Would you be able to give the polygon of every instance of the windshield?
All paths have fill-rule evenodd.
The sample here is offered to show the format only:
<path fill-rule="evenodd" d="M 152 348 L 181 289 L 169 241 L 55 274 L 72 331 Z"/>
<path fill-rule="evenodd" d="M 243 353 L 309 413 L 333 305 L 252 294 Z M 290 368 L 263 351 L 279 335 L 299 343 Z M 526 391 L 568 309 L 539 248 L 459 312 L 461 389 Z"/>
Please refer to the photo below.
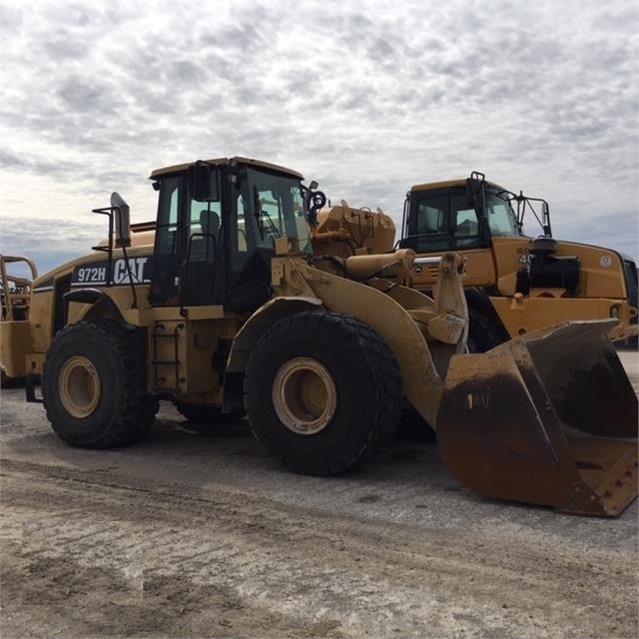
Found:
<path fill-rule="evenodd" d="M 304 200 L 300 181 L 296 178 L 264 172 L 251 168 L 248 172 L 248 183 L 251 191 L 252 207 L 257 235 L 256 244 L 260 246 L 272 246 L 274 240 L 278 237 L 286 236 L 290 238 L 297 238 L 300 242 L 300 246 L 304 246 L 309 235 L 309 231 L 304 212 Z"/>
<path fill-rule="evenodd" d="M 488 219 L 490 229 L 492 236 L 517 236 L 521 234 L 518 226 L 516 213 L 512 209 L 507 193 L 499 194 L 495 192 L 487 190 L 485 195 L 486 199 L 486 215 Z"/>

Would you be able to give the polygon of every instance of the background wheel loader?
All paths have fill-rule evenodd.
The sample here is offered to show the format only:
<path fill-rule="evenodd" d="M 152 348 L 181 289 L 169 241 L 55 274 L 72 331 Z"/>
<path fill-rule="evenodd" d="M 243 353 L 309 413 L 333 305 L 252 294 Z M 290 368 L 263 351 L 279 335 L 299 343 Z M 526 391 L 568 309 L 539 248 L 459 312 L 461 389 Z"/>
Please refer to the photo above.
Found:
<path fill-rule="evenodd" d="M 7 374 L 27 377 L 26 399 L 37 402 L 34 380 L 41 377 L 43 404 L 54 431 L 70 445 L 96 449 L 126 444 L 142 437 L 153 422 L 159 399 L 171 400 L 186 414 L 208 412 L 211 419 L 244 410 L 255 438 L 287 466 L 297 472 L 328 475 L 353 469 L 383 449 L 395 432 L 404 401 L 409 403 L 438 434 L 439 448 L 450 470 L 467 486 L 485 496 L 547 505 L 569 512 L 599 515 L 618 515 L 637 496 L 636 396 L 607 336 L 612 322 L 582 322 L 519 337 L 481 355 L 465 355 L 468 314 L 461 278 L 462 258 L 451 252 L 437 259 L 438 274 L 432 299 L 411 287 L 416 262 L 410 248 L 384 254 L 358 254 L 345 258 L 312 248 L 325 240 L 316 213 L 325 196 L 302 185 L 302 176 L 289 169 L 245 158 L 222 158 L 154 170 L 150 177 L 159 197 L 156 223 L 130 226 L 128 205 L 114 192 L 110 206 L 94 211 L 109 216 L 109 239 L 88 253 L 33 280 L 27 317 L 2 322 L 2 354 L 8 351 Z"/>
<path fill-rule="evenodd" d="M 611 249 L 552 239 L 548 204 L 544 200 L 516 194 L 486 180 L 483 174 L 474 171 L 469 179 L 420 184 L 411 188 L 406 198 L 400 246 L 412 248 L 418 255 L 431 257 L 452 249 L 459 252 L 466 261 L 465 290 L 470 313 L 469 346 L 472 351 L 482 352 L 513 337 L 566 321 L 612 318 L 616 320 L 610 333 L 612 340 L 626 340 L 637 336 L 638 302 L 637 269 L 633 259 Z M 424 265 L 414 279 L 414 286 L 426 292 L 432 289 L 438 272 L 432 266 Z M 525 215 L 539 223 L 541 237 L 531 237 L 524 232 Z"/>
<path fill-rule="evenodd" d="M 548 204 L 543 200 L 517 195 L 485 180 L 483 175 L 475 173 L 470 179 L 414 185 L 406 198 L 400 246 L 411 248 L 418 253 L 413 285 L 426 294 L 432 294 L 438 271 L 436 260 L 445 251 L 456 250 L 465 260 L 464 288 L 470 316 L 468 347 L 473 352 L 483 352 L 513 337 L 568 321 L 615 318 L 609 336 L 616 342 L 637 339 L 637 269 L 633 260 L 610 249 L 552 239 Z M 312 236 L 314 250 L 343 258 L 354 254 L 391 252 L 395 242 L 395 225 L 391 218 L 380 210 L 354 209 L 343 201 L 338 205 L 325 207 L 318 213 Z M 538 221 L 543 236 L 534 238 L 525 234 L 523 228 L 526 211 Z"/>

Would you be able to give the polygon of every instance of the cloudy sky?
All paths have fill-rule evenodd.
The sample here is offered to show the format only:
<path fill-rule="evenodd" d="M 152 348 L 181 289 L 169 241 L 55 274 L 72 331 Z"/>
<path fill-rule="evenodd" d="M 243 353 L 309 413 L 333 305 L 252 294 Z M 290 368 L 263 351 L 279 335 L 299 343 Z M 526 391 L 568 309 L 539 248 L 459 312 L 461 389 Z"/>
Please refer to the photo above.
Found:
<path fill-rule="evenodd" d="M 91 208 L 106 206 L 114 189 L 130 203 L 134 222 L 155 217 L 155 194 L 146 178 L 152 169 L 205 157 L 243 155 L 286 165 L 317 181 L 333 200 L 346 199 L 351 205 L 381 207 L 399 220 L 406 190 L 415 183 L 467 175 L 477 169 L 504 186 L 549 200 L 555 237 L 607 245 L 638 257 L 639 5 L 635 0 L 556 2 L 528 1 L 274 2 L 1 2 L 0 252 L 30 254 L 44 268 L 83 251 L 104 234 L 105 218 L 89 214 Z"/>

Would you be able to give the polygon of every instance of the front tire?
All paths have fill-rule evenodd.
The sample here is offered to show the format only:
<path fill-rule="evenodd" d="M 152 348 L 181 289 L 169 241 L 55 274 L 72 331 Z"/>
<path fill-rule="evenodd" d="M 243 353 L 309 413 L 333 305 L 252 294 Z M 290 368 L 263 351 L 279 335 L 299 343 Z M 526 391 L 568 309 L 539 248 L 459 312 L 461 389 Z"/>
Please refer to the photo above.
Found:
<path fill-rule="evenodd" d="M 332 475 L 353 468 L 382 450 L 395 434 L 401 414 L 402 385 L 399 369 L 393 354 L 382 338 L 369 326 L 354 318 L 330 312 L 305 312 L 281 320 L 264 333 L 252 352 L 246 370 L 244 388 L 248 420 L 255 438 L 286 466 L 297 472 L 314 475 Z"/>
<path fill-rule="evenodd" d="M 141 438 L 153 423 L 158 406 L 157 401 L 140 388 L 136 355 L 138 345 L 134 335 L 115 324 L 102 324 L 84 321 L 66 327 L 59 332 L 48 351 L 43 369 L 42 388 L 44 406 L 53 429 L 64 441 L 74 446 L 97 449 L 127 444 Z"/>

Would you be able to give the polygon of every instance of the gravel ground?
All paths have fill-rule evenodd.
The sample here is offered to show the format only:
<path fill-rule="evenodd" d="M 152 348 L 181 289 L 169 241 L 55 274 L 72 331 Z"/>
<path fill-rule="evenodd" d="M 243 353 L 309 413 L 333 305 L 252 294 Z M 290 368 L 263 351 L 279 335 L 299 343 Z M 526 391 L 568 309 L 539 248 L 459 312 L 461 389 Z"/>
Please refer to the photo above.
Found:
<path fill-rule="evenodd" d="M 637 637 L 637 501 L 616 520 L 560 515 L 548 509 L 484 500 L 459 486 L 439 459 L 435 443 L 395 441 L 386 453 L 355 474 L 332 480 L 289 475 L 262 453 L 241 424 L 207 437 L 190 433 L 173 407 L 165 405 L 148 440 L 130 448 L 99 452 L 74 449 L 63 444 L 50 430 L 41 406 L 23 403 L 23 390 L 2 390 L 1 455 L 2 637 Z M 621 352 L 621 357 L 639 393 L 639 358 L 635 352 Z"/>

